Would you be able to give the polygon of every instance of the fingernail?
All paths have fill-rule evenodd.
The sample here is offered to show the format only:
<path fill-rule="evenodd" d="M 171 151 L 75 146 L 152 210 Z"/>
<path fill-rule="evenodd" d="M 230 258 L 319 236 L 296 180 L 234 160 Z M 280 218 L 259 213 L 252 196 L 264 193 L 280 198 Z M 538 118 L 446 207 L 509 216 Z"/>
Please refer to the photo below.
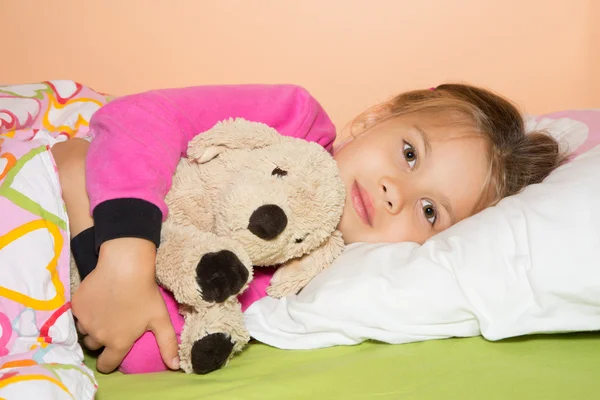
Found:
<path fill-rule="evenodd" d="M 173 360 L 173 366 L 175 369 L 179 369 L 180 363 L 180 361 L 178 357 L 175 357 Z"/>

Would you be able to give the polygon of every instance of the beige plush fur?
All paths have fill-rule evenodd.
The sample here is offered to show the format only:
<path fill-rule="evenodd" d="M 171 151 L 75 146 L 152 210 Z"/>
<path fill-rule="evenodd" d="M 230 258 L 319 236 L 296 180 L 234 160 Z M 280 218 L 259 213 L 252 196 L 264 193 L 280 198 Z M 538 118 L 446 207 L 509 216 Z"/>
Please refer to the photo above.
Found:
<path fill-rule="evenodd" d="M 181 308 L 185 321 L 180 349 L 181 367 L 188 373 L 192 372 L 191 351 L 195 342 L 212 333 L 224 333 L 234 345 L 230 357 L 241 351 L 250 338 L 243 324 L 241 308 L 236 296 L 247 288 L 254 267 L 280 265 L 267 291 L 270 296 L 279 297 L 296 293 L 321 271 L 330 265 L 343 249 L 343 240 L 336 228 L 343 210 L 345 191 L 334 160 L 320 145 L 299 139 L 282 136 L 275 130 L 263 124 L 238 119 L 219 122 L 210 130 L 195 137 L 189 144 L 187 156 L 180 161 L 173 179 L 172 187 L 166 198 L 170 213 L 162 227 L 161 244 L 157 253 L 156 275 L 158 283 L 173 293 Z M 221 303 L 202 300 L 202 291 L 196 280 L 196 270 L 199 262 L 207 253 L 216 253 L 222 250 L 228 250 L 234 253 L 248 271 L 248 283 Z M 249 230 L 249 219 L 254 211 L 265 204 L 277 205 L 285 214 L 288 223 L 282 232 L 272 239 L 262 239 Z"/>

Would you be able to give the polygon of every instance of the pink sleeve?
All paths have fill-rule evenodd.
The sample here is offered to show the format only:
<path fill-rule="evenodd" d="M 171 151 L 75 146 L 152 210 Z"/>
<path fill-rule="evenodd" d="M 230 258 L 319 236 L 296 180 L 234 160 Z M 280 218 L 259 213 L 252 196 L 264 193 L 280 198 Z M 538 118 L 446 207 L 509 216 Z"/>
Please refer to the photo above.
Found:
<path fill-rule="evenodd" d="M 239 117 L 268 124 L 284 135 L 297 137 L 317 142 L 330 151 L 335 137 L 335 129 L 330 119 L 320 105 L 305 89 L 291 85 L 241 85 L 237 86 L 206 86 L 159 90 L 119 98 L 107 104 L 95 113 L 90 122 L 90 129 L 93 139 L 88 153 L 86 171 L 87 187 L 96 230 L 96 246 L 107 240 L 122 237 L 144 237 L 158 244 L 161 222 L 166 218 L 168 211 L 164 199 L 171 186 L 171 179 L 180 158 L 185 155 L 188 142 L 196 135 L 214 126 L 218 121 L 232 117 Z"/>

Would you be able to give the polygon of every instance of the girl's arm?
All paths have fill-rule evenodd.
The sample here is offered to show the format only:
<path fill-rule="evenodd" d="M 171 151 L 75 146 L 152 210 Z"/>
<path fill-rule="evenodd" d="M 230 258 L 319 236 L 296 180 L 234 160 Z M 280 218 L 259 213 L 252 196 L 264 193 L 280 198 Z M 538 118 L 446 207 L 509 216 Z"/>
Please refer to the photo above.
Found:
<path fill-rule="evenodd" d="M 147 330 L 152 330 L 156 337 L 165 363 L 172 368 L 177 368 L 177 342 L 154 278 L 155 251 L 160 242 L 160 227 L 168 212 L 164 199 L 171 186 L 171 179 L 180 158 L 185 155 L 188 143 L 195 135 L 207 130 L 219 121 L 234 116 L 268 124 L 284 135 L 298 137 L 317 142 L 330 150 L 335 138 L 334 126 L 317 101 L 305 89 L 288 85 L 246 85 L 242 86 L 222 86 L 159 90 L 125 97 L 113 101 L 96 112 L 90 122 L 90 131 L 94 138 L 88 152 L 86 164 L 86 179 L 99 256 L 97 268 L 84 280 L 73 298 L 73 313 L 78 319 L 80 330 L 87 334 L 85 344 L 91 348 L 106 347 L 98 359 L 97 368 L 107 373 L 118 366 L 136 339 Z"/>

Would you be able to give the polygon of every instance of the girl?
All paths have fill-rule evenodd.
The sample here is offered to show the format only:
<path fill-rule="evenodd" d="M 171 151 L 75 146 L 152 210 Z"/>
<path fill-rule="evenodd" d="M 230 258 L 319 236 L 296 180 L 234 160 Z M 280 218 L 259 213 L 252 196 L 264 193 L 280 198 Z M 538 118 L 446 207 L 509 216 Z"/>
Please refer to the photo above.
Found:
<path fill-rule="evenodd" d="M 93 138 L 86 158 L 87 142 L 74 140 L 53 146 L 71 226 L 73 254 L 83 274 L 90 273 L 73 296 L 72 309 L 87 348 L 94 349 L 105 347 L 97 362 L 98 371 L 110 372 L 119 365 L 135 341 L 148 329 L 154 333 L 164 361 L 170 368 L 178 368 L 176 336 L 154 278 L 155 251 L 159 243 L 161 221 L 168 215 L 164 199 L 177 163 L 194 135 L 229 117 L 240 117 L 269 124 L 283 134 L 318 142 L 330 151 L 335 137 L 334 126 L 318 103 L 303 89 L 293 86 L 247 86 L 198 87 L 153 91 L 117 99 L 97 111 L 89 123 Z M 510 102 L 486 90 L 468 85 L 448 84 L 435 88 L 404 93 L 361 114 L 349 125 L 349 133 L 333 152 L 347 189 L 347 199 L 339 228 L 347 242 L 388 242 L 411 241 L 421 243 L 441 231 L 533 183 L 539 183 L 564 160 L 557 141 L 539 131 L 525 135 L 523 118 Z M 249 290 L 264 296 L 264 283 L 254 279 Z"/>

